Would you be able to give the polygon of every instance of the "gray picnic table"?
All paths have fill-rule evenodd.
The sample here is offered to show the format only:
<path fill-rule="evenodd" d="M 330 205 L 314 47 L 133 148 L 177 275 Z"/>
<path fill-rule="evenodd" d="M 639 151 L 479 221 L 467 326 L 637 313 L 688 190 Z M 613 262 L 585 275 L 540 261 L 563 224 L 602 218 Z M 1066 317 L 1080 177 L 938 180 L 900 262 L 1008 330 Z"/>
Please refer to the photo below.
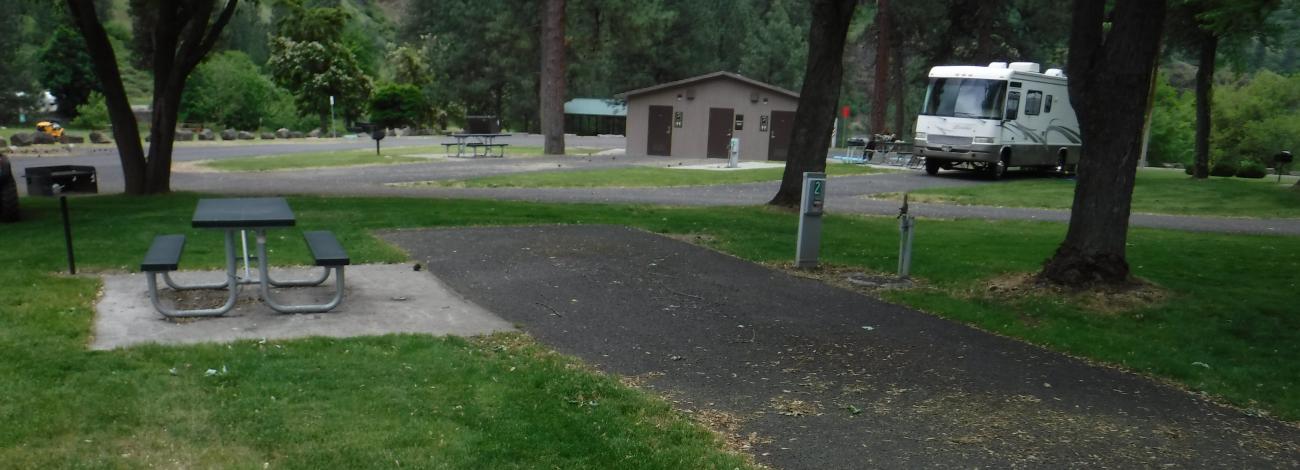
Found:
<path fill-rule="evenodd" d="M 270 277 L 266 234 L 269 229 L 288 228 L 296 225 L 296 218 L 285 198 L 236 198 L 200 199 L 191 220 L 192 228 L 215 229 L 224 231 L 226 267 L 225 280 L 212 283 L 183 285 L 174 281 L 168 273 L 177 270 L 185 239 L 184 235 L 163 235 L 156 237 L 141 267 L 148 275 L 149 294 L 155 308 L 166 317 L 189 317 L 220 316 L 232 310 L 242 285 L 255 284 L 259 286 L 261 300 L 274 310 L 283 313 L 309 313 L 329 311 L 341 304 L 344 284 L 344 266 L 351 264 L 348 256 L 332 233 L 327 231 L 304 232 L 304 237 L 317 266 L 324 268 L 318 276 L 302 280 L 279 281 Z M 223 289 L 228 291 L 227 301 L 219 307 L 207 309 L 180 310 L 162 305 L 159 299 L 156 278 L 159 273 L 167 286 L 174 290 Z M 335 274 L 335 292 L 329 303 L 314 305 L 287 305 L 276 302 L 270 287 L 300 287 L 321 285 L 329 278 L 331 271 Z M 246 235 L 249 231 L 255 233 L 256 257 L 249 257 Z M 242 259 L 237 252 L 235 239 L 238 232 L 243 250 Z M 251 276 L 250 265 L 255 260 L 259 276 Z M 241 259 L 243 264 L 243 276 L 238 272 Z"/>
<path fill-rule="evenodd" d="M 442 142 L 446 153 L 451 155 L 451 147 L 456 147 L 455 157 L 465 157 L 465 149 L 469 150 L 469 157 L 474 158 L 479 157 L 479 149 L 482 149 L 482 156 L 492 156 L 493 149 L 498 149 L 497 157 L 504 157 L 504 150 L 509 144 L 494 142 L 498 137 L 510 137 L 512 134 L 492 133 L 460 133 L 448 135 L 456 142 Z"/>

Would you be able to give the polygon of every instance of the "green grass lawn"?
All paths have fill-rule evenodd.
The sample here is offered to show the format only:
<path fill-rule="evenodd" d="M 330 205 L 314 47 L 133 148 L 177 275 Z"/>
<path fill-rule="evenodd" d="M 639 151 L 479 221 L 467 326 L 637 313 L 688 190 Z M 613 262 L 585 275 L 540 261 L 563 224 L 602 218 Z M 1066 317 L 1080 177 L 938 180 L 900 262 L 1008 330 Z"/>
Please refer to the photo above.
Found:
<path fill-rule="evenodd" d="M 340 151 L 309 152 L 226 159 L 203 162 L 203 166 L 222 171 L 267 171 L 300 169 L 304 168 L 379 165 L 427 162 L 431 161 L 427 156 L 444 154 L 444 146 L 439 146 L 381 147 L 381 156 L 376 156 L 373 149 Z M 541 155 L 543 151 L 542 147 L 512 146 L 507 148 L 506 156 L 534 156 Z M 600 149 L 578 147 L 566 149 L 568 155 L 585 156 L 597 153 Z"/>
<path fill-rule="evenodd" d="M 417 186 L 492 188 L 501 187 L 524 188 L 554 188 L 558 187 L 577 188 L 612 187 L 669 187 L 714 185 L 774 181 L 779 181 L 785 168 L 766 168 L 728 171 L 677 169 L 654 167 L 632 167 L 626 168 L 560 171 L 545 171 L 499 175 L 460 180 L 439 180 L 410 184 Z M 826 167 L 829 176 L 841 176 L 879 173 L 885 171 L 869 167 L 856 165 L 831 164 Z"/>
<path fill-rule="evenodd" d="M 1206 180 L 1196 180 L 1180 171 L 1156 170 L 1140 170 L 1138 174 L 1133 197 L 1132 212 L 1139 213 L 1237 217 L 1288 218 L 1300 217 L 1300 192 L 1291 190 L 1295 178 L 1284 178 L 1284 185 L 1278 185 L 1274 176 L 1261 179 L 1227 178 L 1213 177 Z M 1027 178 L 1010 181 L 957 188 L 935 188 L 910 192 L 912 201 L 969 205 L 1071 209 L 1075 184 L 1074 179 L 1044 178 Z M 900 193 L 879 195 L 883 198 L 901 199 Z"/>
<path fill-rule="evenodd" d="M 664 402 L 624 387 L 516 334 L 469 340 L 403 335 L 349 339 L 313 339 L 176 347 L 147 346 L 108 352 L 86 351 L 99 282 L 95 277 L 56 274 L 63 266 L 57 203 L 50 199 L 23 199 L 25 222 L 4 226 L 0 236 L 0 305 L 0 396 L 0 460 L 16 467 L 77 466 L 221 466 L 360 467 L 410 465 L 467 468 L 704 468 L 742 465 L 739 457 L 719 451 L 717 440 L 671 411 Z M 1063 238 L 1064 225 L 1035 221 L 919 220 L 913 271 L 923 287 L 885 293 L 885 298 L 1053 349 L 1168 379 L 1194 390 L 1291 421 L 1300 420 L 1300 348 L 1300 315 L 1294 303 L 1300 259 L 1300 238 L 1195 233 L 1133 228 L 1128 257 L 1136 274 L 1168 290 L 1164 301 L 1123 311 L 1094 311 L 1080 299 L 1037 294 L 1008 298 L 988 293 L 988 279 L 1035 270 Z M 383 228 L 531 224 L 622 224 L 661 233 L 705 235 L 711 247 L 762 263 L 789 263 L 798 221 L 793 213 L 758 207 L 692 208 L 581 204 L 565 205 L 486 201 L 303 197 L 290 199 L 303 229 L 332 228 L 357 262 L 401 261 L 404 255 L 369 234 Z M 152 198 L 109 196 L 72 199 L 79 266 L 88 272 L 134 270 L 155 233 L 188 233 L 186 268 L 217 268 L 221 263 L 219 234 L 188 228 L 196 195 L 179 194 Z M 826 217 L 822 258 L 828 265 L 886 272 L 896 265 L 897 224 L 891 217 Z M 291 242 L 276 256 L 307 263 L 306 249 Z M 205 369 L 229 371 L 206 377 Z"/>

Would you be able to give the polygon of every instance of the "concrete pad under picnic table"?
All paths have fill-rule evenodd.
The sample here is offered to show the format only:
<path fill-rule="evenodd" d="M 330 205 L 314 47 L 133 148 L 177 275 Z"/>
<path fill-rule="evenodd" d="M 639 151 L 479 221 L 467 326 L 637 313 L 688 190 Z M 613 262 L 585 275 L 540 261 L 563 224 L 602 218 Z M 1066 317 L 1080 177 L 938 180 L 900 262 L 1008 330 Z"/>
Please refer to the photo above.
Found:
<path fill-rule="evenodd" d="M 1091 363 L 901 306 L 656 234 L 616 226 L 537 226 L 406 230 L 380 234 L 426 265 L 452 288 L 517 325 L 543 343 L 664 396 L 680 409 L 723 432 L 734 446 L 754 454 L 759 462 L 781 469 L 961 467 L 1028 468 L 1272 468 L 1300 466 L 1300 433 L 1294 425 L 1247 414 L 1139 375 Z"/>
<path fill-rule="evenodd" d="M 147 343 L 170 344 L 187 344 L 257 339 L 285 339 L 314 336 L 347 337 L 396 333 L 414 333 L 467 336 L 514 330 L 510 323 L 458 295 L 428 271 L 415 271 L 411 265 L 353 265 L 345 269 L 345 295 L 341 306 L 329 312 L 310 314 L 283 314 L 275 312 L 258 300 L 258 285 L 244 285 L 235 309 L 220 317 L 168 320 L 155 310 L 149 299 L 145 273 L 104 275 L 102 296 L 97 304 L 91 349 L 105 350 Z M 324 304 L 333 293 L 334 279 L 332 275 L 322 286 L 273 289 L 273 295 L 282 304 Z M 161 297 L 166 301 L 180 301 L 185 308 L 210 308 L 221 304 L 226 298 L 225 290 L 172 291 L 163 287 Z M 172 273 L 178 283 L 212 282 L 224 278 L 224 271 Z M 273 280 L 308 279 L 321 268 L 272 269 Z"/>

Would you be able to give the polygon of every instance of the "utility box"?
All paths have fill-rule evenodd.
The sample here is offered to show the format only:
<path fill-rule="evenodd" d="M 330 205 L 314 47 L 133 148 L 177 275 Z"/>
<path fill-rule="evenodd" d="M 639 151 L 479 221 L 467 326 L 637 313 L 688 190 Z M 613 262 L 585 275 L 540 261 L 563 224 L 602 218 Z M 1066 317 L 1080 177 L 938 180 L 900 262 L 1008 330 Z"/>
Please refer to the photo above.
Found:
<path fill-rule="evenodd" d="M 29 167 L 24 175 L 27 181 L 28 196 L 53 196 L 65 194 L 98 194 L 97 176 L 95 167 L 91 166 L 59 165 L 60 166 Z"/>
<path fill-rule="evenodd" d="M 817 266 L 820 241 L 822 217 L 824 213 L 824 205 L 826 189 L 826 174 L 822 172 L 804 172 L 803 177 L 803 184 L 797 242 L 795 264 L 797 268 L 812 268 Z"/>

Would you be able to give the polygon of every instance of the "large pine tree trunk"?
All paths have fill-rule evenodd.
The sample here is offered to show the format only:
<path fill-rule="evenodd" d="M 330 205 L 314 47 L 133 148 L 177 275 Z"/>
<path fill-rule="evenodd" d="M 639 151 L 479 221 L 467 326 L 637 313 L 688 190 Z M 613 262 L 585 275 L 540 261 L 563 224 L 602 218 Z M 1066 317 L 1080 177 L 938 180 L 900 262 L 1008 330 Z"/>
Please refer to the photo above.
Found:
<path fill-rule="evenodd" d="M 892 54 L 891 47 L 891 34 L 893 29 L 889 4 L 889 0 L 877 0 L 878 9 L 875 19 L 875 24 L 877 35 L 870 119 L 871 133 L 880 134 L 886 133 L 886 125 L 888 102 L 889 73 L 890 69 L 889 65 Z"/>
<path fill-rule="evenodd" d="M 803 172 L 824 170 L 843 74 L 843 53 L 847 32 L 858 0 L 812 0 L 811 4 L 812 20 L 809 33 L 807 62 L 800 97 L 793 124 L 789 153 L 780 188 L 769 204 L 792 207 L 800 203 Z"/>
<path fill-rule="evenodd" d="M 1194 177 L 1203 179 L 1208 177 L 1209 169 L 1209 162 L 1210 138 L 1212 129 L 1211 116 L 1211 110 L 1213 94 L 1213 79 L 1217 51 L 1218 35 L 1208 31 L 1202 31 L 1199 46 L 1199 64 L 1196 76 L 1196 112 Z"/>
<path fill-rule="evenodd" d="M 1079 119 L 1083 145 L 1071 219 L 1065 240 L 1043 268 L 1039 278 L 1055 283 L 1075 287 L 1097 284 L 1120 284 L 1128 281 L 1130 272 L 1126 259 L 1126 240 L 1136 168 L 1140 156 L 1144 109 L 1154 72 L 1166 7 L 1163 0 L 1118 2 L 1110 17 L 1111 25 L 1107 33 L 1103 28 L 1106 0 L 1075 0 L 1068 66 L 1070 72 L 1069 95 Z"/>
<path fill-rule="evenodd" d="M 892 37 L 896 39 L 893 49 L 895 54 L 891 61 L 892 65 L 892 91 L 894 101 L 893 130 L 896 134 L 898 139 L 906 139 L 906 116 L 905 102 L 907 85 L 906 81 L 903 52 L 901 41 L 897 40 L 900 36 L 896 27 Z"/>
<path fill-rule="evenodd" d="M 564 104 L 566 91 L 565 40 L 564 42 L 565 0 L 545 0 L 541 3 L 542 13 L 541 69 L 540 104 L 540 118 L 541 130 L 544 137 L 544 153 L 548 155 L 561 155 L 565 154 L 564 129 Z"/>

